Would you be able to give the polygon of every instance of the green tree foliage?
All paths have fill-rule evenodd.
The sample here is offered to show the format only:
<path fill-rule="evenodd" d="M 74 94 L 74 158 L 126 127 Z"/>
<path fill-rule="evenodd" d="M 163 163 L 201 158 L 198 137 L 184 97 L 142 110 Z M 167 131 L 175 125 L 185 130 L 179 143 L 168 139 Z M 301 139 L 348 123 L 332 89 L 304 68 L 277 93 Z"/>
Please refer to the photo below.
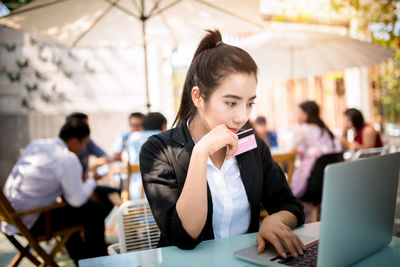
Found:
<path fill-rule="evenodd" d="M 382 91 L 380 102 L 376 103 L 375 110 L 380 111 L 384 122 L 400 123 L 400 33 L 400 0 L 330 0 L 331 7 L 337 11 L 349 9 L 353 12 L 352 16 L 356 21 L 360 31 L 370 33 L 373 41 L 385 47 L 388 47 L 394 50 L 394 58 L 381 67 L 379 78 L 373 84 L 378 84 Z"/>

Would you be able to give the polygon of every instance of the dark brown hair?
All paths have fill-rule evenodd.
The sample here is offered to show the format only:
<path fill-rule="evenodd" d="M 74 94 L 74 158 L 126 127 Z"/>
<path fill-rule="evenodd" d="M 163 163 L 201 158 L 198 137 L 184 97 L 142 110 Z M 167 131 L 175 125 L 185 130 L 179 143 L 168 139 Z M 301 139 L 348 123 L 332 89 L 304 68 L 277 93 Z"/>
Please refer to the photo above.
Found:
<path fill-rule="evenodd" d="M 144 116 L 142 120 L 142 125 L 145 131 L 146 130 L 162 130 L 165 123 L 165 125 L 167 124 L 167 120 L 161 113 L 157 112 L 151 112 Z"/>
<path fill-rule="evenodd" d="M 142 119 L 144 116 L 145 115 L 140 112 L 134 112 L 129 115 L 129 121 L 131 118 L 135 118 L 134 117 Z"/>
<path fill-rule="evenodd" d="M 72 121 L 72 120 L 76 119 L 84 121 L 84 120 L 88 120 L 88 118 L 87 114 L 79 112 L 74 112 L 70 114 L 66 117 L 66 122 Z"/>
<path fill-rule="evenodd" d="M 320 127 L 322 131 L 323 130 L 326 130 L 332 140 L 334 139 L 334 135 L 333 134 L 325 124 L 320 117 L 320 109 L 317 103 L 313 101 L 306 101 L 302 103 L 299 106 L 307 115 L 306 123 L 313 123 Z"/>
<path fill-rule="evenodd" d="M 82 140 L 90 135 L 90 131 L 89 126 L 82 120 L 77 118 L 73 118 L 70 120 L 65 122 L 65 123 L 60 130 L 59 135 L 60 138 L 65 142 L 66 142 L 73 138 L 77 138 L 81 143 Z"/>
<path fill-rule="evenodd" d="M 220 30 L 207 30 L 205 35 L 200 42 L 193 58 L 186 77 L 182 94 L 181 103 L 176 117 L 174 121 L 174 126 L 177 122 L 186 121 L 196 115 L 196 108 L 191 98 L 191 91 L 194 86 L 198 87 L 202 98 L 207 101 L 212 94 L 225 78 L 234 73 L 241 73 L 254 74 L 257 78 L 257 66 L 253 59 L 247 52 L 240 48 L 223 43 Z"/>
<path fill-rule="evenodd" d="M 357 109 L 353 108 L 348 108 L 344 113 L 345 115 L 349 117 L 357 133 L 364 125 L 365 123 L 365 121 L 361 112 Z"/>

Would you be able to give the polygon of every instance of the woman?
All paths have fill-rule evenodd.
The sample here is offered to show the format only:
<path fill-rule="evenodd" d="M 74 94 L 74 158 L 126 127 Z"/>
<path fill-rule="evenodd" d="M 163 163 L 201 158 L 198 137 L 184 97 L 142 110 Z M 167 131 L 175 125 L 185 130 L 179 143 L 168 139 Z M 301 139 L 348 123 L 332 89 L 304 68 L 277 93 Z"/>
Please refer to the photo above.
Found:
<path fill-rule="evenodd" d="M 340 145 L 332 133 L 320 117 L 320 110 L 318 105 L 313 101 L 305 101 L 299 105 L 299 112 L 298 117 L 299 127 L 295 134 L 294 148 L 297 150 L 297 156 L 299 163 L 296 167 L 293 173 L 291 187 L 295 196 L 300 198 L 304 195 L 307 185 L 307 181 L 314 163 L 317 158 L 324 154 L 338 152 L 341 150 Z"/>
<path fill-rule="evenodd" d="M 354 108 L 349 108 L 344 112 L 345 118 L 345 126 L 344 135 L 342 139 L 342 145 L 344 149 L 352 149 L 356 150 L 361 149 L 378 147 L 382 147 L 382 142 L 380 134 L 370 125 L 365 122 L 362 113 L 358 110 Z M 347 131 L 353 128 L 355 131 L 355 136 L 354 141 L 349 143 L 347 140 Z"/>
<path fill-rule="evenodd" d="M 267 241 L 273 244 L 281 256 L 286 257 L 281 241 L 294 257 L 303 253 L 304 246 L 290 228 L 303 224 L 304 218 L 303 207 L 293 196 L 283 173 L 273 160 L 266 144 L 257 137 L 257 148 L 234 157 L 238 144 L 238 138 L 236 134 L 248 120 L 256 95 L 257 75 L 257 66 L 248 53 L 241 49 L 223 43 L 219 31 L 207 31 L 206 36 L 202 39 L 190 65 L 185 82 L 180 107 L 175 121 L 176 127 L 163 133 L 150 137 L 143 146 L 140 155 L 140 164 L 145 192 L 161 232 L 160 246 L 175 245 L 184 249 L 191 249 L 204 240 L 242 234 L 260 230 L 257 239 L 259 253 L 263 251 Z M 259 229 L 259 216 L 261 201 L 271 216 L 264 219 Z"/>

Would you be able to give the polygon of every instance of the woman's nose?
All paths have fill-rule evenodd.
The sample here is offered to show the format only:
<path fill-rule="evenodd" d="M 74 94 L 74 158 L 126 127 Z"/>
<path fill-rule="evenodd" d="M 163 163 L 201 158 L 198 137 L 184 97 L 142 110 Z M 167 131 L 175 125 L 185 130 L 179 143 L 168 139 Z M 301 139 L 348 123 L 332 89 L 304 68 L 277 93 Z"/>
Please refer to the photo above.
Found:
<path fill-rule="evenodd" d="M 246 108 L 240 108 L 235 112 L 234 117 L 233 119 L 234 123 L 241 124 L 245 123 L 248 119 L 249 114 L 248 113 Z"/>

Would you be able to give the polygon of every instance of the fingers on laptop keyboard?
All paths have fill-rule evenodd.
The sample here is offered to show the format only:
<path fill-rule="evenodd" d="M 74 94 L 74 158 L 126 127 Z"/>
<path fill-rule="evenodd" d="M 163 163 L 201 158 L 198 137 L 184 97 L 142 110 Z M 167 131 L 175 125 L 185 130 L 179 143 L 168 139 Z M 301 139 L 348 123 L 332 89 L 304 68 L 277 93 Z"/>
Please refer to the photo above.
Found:
<path fill-rule="evenodd" d="M 293 233 L 295 235 L 294 242 L 295 246 L 297 250 L 300 255 L 304 255 L 304 250 L 306 250 L 306 248 L 302 241 L 301 240 L 297 235 Z"/>
<path fill-rule="evenodd" d="M 285 250 L 279 238 L 275 235 L 271 235 L 269 239 L 269 241 L 274 247 L 277 252 L 281 257 L 285 258 L 287 257 L 287 253 L 286 255 Z"/>
<path fill-rule="evenodd" d="M 291 255 L 296 258 L 300 255 L 304 255 L 304 254 L 303 248 L 304 246 L 302 242 L 298 236 L 291 231 L 289 231 L 283 235 L 282 240 L 283 245 L 290 254 Z"/>

